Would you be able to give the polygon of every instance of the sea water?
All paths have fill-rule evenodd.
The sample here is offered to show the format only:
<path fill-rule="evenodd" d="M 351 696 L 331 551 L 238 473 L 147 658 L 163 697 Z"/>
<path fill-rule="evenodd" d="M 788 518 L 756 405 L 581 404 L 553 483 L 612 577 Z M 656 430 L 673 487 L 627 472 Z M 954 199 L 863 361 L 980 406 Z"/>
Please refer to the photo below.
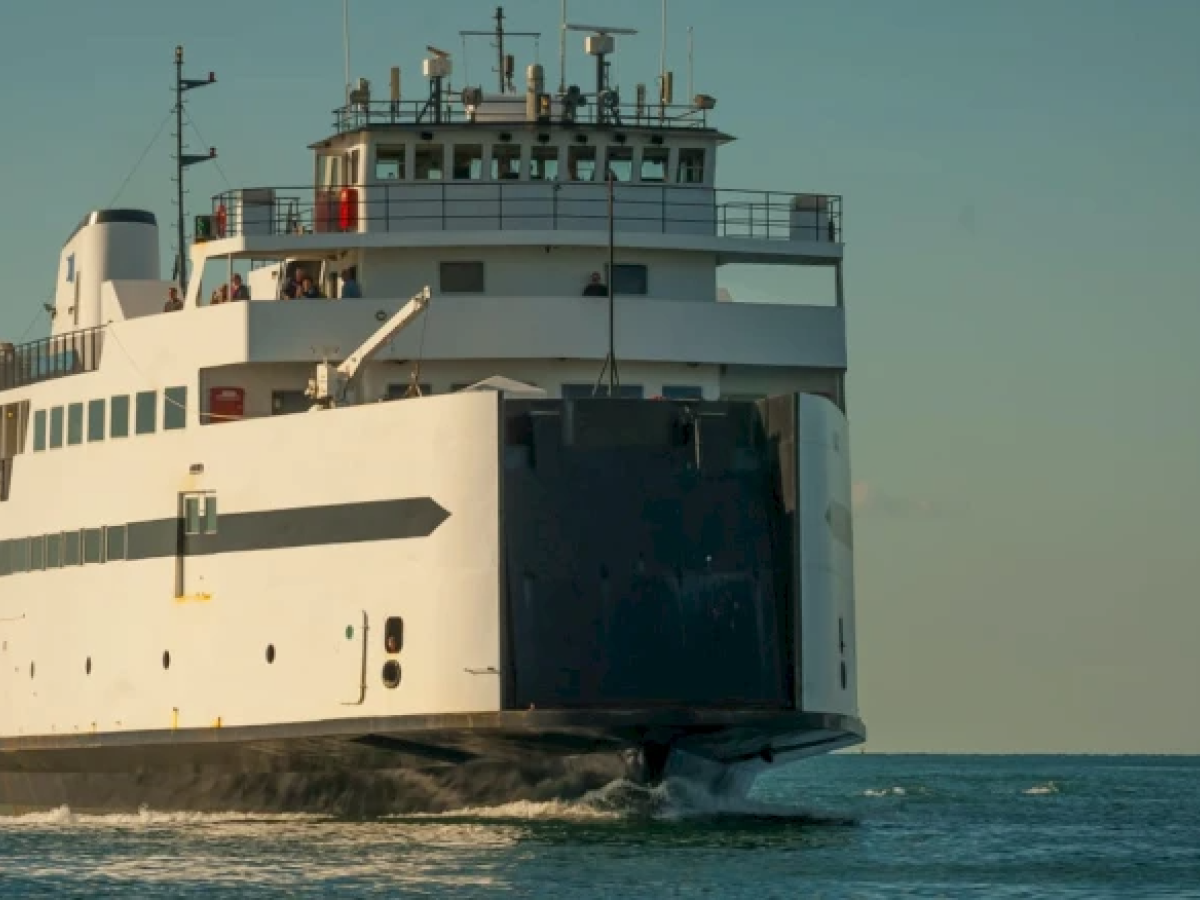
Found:
<path fill-rule="evenodd" d="M 1200 757 L 1020 757 L 894 756 L 848 753 L 793 764 L 763 777 L 748 802 L 730 805 L 677 781 L 649 790 L 618 781 L 574 803 L 528 803 L 362 822 L 337 821 L 311 816 L 196 815 L 145 810 L 136 816 L 80 816 L 67 809 L 0 820 L 0 897 L 75 898 L 353 897 L 742 898 L 1085 898 L 1200 897 Z"/>

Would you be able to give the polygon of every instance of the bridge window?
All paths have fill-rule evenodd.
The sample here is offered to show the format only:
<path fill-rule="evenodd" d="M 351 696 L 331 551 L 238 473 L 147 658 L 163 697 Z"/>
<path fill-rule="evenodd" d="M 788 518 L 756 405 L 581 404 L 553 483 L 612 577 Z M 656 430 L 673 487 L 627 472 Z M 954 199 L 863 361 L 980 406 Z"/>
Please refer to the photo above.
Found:
<path fill-rule="evenodd" d="M 147 391 L 136 393 L 135 420 L 135 431 L 138 435 L 154 433 L 157 427 L 157 391 Z"/>
<path fill-rule="evenodd" d="M 81 534 L 79 530 L 74 530 L 63 533 L 63 566 L 76 566 L 81 564 Z"/>
<path fill-rule="evenodd" d="M 49 534 L 45 536 L 46 547 L 45 554 L 45 569 L 51 569 L 61 568 L 62 564 L 62 534 Z"/>
<path fill-rule="evenodd" d="M 45 567 L 45 546 L 44 537 L 39 535 L 29 539 L 29 571 L 42 571 Z"/>
<path fill-rule="evenodd" d="M 570 146 L 568 150 L 568 178 L 573 181 L 591 182 L 594 178 L 596 163 L 596 148 L 588 146 Z"/>
<path fill-rule="evenodd" d="M 559 147 L 538 145 L 532 148 L 530 179 L 535 180 L 553 180 L 558 178 L 558 163 Z"/>
<path fill-rule="evenodd" d="M 701 148 L 686 148 L 679 151 L 679 156 L 676 182 L 683 184 L 704 184 L 705 149 Z"/>
<path fill-rule="evenodd" d="M 598 388 L 593 384 L 562 384 L 562 399 L 585 399 L 594 397 L 605 398 L 610 397 L 608 383 L 600 383 Z M 617 385 L 615 396 L 622 399 L 642 399 L 644 395 L 644 388 L 640 385 Z"/>
<path fill-rule="evenodd" d="M 105 436 L 105 425 L 106 401 L 102 399 L 90 401 L 88 405 L 88 433 L 87 438 L 89 442 L 103 441 Z"/>
<path fill-rule="evenodd" d="M 646 295 L 648 291 L 648 273 L 646 265 L 634 264 L 617 264 L 613 270 L 613 274 L 610 276 L 614 294 L 637 295 Z M 608 268 L 606 263 L 605 270 L 607 276 Z"/>
<path fill-rule="evenodd" d="M 50 435 L 49 446 L 53 449 L 63 447 L 63 441 L 64 411 L 62 407 L 53 407 L 50 412 Z"/>
<path fill-rule="evenodd" d="M 119 526 L 110 526 L 105 529 L 105 555 L 106 561 L 117 561 L 126 559 L 127 528 L 124 524 Z"/>
<path fill-rule="evenodd" d="M 479 180 L 483 173 L 483 148 L 481 144 L 466 144 L 464 145 L 455 145 L 453 149 L 453 179 L 458 180 Z"/>
<path fill-rule="evenodd" d="M 444 293 L 483 293 L 485 289 L 484 278 L 484 263 L 479 261 L 457 262 L 441 262 L 440 267 L 440 290 Z"/>
<path fill-rule="evenodd" d="M 277 390 L 272 392 L 272 415 L 281 415 L 304 412 L 308 411 L 313 404 L 311 400 L 305 396 L 304 391 L 296 390 Z"/>
<path fill-rule="evenodd" d="M 439 144 L 422 143 L 415 146 L 414 174 L 416 180 L 442 180 L 444 176 L 444 150 L 443 145 Z"/>
<path fill-rule="evenodd" d="M 165 388 L 164 394 L 163 425 L 164 430 L 179 430 L 185 428 L 186 421 L 187 390 L 186 386 Z"/>
<path fill-rule="evenodd" d="M 660 183 L 665 182 L 667 178 L 669 154 L 669 149 L 662 147 L 648 147 L 643 150 L 640 174 L 641 182 Z"/>
<path fill-rule="evenodd" d="M 495 144 L 492 149 L 491 177 L 495 180 L 519 180 L 521 167 L 521 146 L 516 144 Z"/>
<path fill-rule="evenodd" d="M 111 438 L 124 438 L 129 436 L 130 399 L 128 395 L 110 397 L 110 424 L 109 433 Z"/>
<path fill-rule="evenodd" d="M 102 562 L 102 546 L 101 531 L 98 527 L 91 529 L 85 529 L 83 533 L 83 560 L 84 564 L 97 564 Z"/>
<path fill-rule="evenodd" d="M 47 414 L 45 410 L 37 410 L 34 416 L 34 439 L 33 448 L 34 452 L 41 452 L 45 451 L 47 444 Z"/>
<path fill-rule="evenodd" d="M 402 146 L 379 146 L 376 153 L 375 177 L 377 181 L 389 181 L 406 180 L 406 148 Z"/>
<path fill-rule="evenodd" d="M 633 147 L 609 147 L 607 151 L 607 165 L 613 174 L 613 178 L 619 182 L 628 182 L 632 180 L 633 168 Z"/>
<path fill-rule="evenodd" d="M 662 396 L 667 399 L 676 400 L 703 400 L 701 387 L 697 386 L 673 385 L 664 385 L 662 389 Z"/>
<path fill-rule="evenodd" d="M 83 403 L 73 403 L 68 406 L 67 417 L 67 441 L 68 445 L 77 445 L 83 442 Z"/>

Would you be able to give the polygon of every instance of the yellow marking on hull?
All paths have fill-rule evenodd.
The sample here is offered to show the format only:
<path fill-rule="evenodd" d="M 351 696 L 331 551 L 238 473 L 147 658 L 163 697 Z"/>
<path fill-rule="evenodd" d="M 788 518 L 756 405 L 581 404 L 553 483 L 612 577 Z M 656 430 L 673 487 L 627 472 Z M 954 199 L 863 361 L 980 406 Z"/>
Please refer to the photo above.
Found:
<path fill-rule="evenodd" d="M 175 597 L 174 599 L 177 604 L 198 603 L 206 603 L 211 601 L 212 597 L 211 593 L 202 592 L 198 593 L 188 594 Z"/>
<path fill-rule="evenodd" d="M 213 721 L 212 727 L 218 729 L 222 727 L 222 717 L 218 717 Z"/>

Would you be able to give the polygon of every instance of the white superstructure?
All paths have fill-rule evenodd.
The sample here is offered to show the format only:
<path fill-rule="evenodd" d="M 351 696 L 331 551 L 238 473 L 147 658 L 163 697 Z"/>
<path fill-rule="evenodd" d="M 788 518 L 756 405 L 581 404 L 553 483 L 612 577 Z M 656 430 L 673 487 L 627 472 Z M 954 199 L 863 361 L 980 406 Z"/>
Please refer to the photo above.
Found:
<path fill-rule="evenodd" d="M 717 189 L 717 149 L 731 138 L 710 127 L 711 96 L 672 106 L 669 78 L 659 103 L 625 103 L 607 81 L 610 29 L 584 39 L 598 62 L 596 91 L 548 92 L 540 66 L 529 66 L 526 92 L 450 88 L 451 58 L 438 50 L 424 63 L 429 99 L 404 100 L 395 70 L 386 100 L 360 80 L 329 137 L 314 144 L 315 183 L 300 188 L 252 187 L 221 194 L 197 224 L 181 308 L 170 308 L 154 215 L 135 209 L 96 210 L 85 217 L 62 248 L 50 337 L 22 346 L 0 343 L 0 806 L 173 806 L 394 809 L 417 803 L 407 779 L 440 772 L 468 796 L 460 771 L 622 752 L 640 776 L 660 778 L 669 757 L 693 760 L 714 779 L 861 741 L 857 706 L 840 197 Z M 820 305 L 751 304 L 717 297 L 717 268 L 736 262 L 831 267 L 837 289 Z M 238 272 L 249 296 L 219 302 Z M 319 296 L 294 297 L 301 269 Z"/>

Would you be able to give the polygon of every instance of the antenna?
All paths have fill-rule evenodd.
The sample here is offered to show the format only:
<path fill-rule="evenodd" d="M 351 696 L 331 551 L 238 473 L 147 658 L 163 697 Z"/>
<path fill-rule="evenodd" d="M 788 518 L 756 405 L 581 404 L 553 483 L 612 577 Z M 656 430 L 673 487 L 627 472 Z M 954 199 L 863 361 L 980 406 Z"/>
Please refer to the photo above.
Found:
<path fill-rule="evenodd" d="M 615 50 L 613 35 L 635 35 L 639 32 L 635 29 L 568 23 L 565 28 L 575 31 L 591 32 L 585 40 L 585 51 L 597 58 L 596 78 L 597 82 L 596 91 L 597 106 L 596 119 L 597 124 L 606 124 L 610 115 L 619 125 L 619 97 L 617 92 L 609 88 L 607 56 Z"/>
<path fill-rule="evenodd" d="M 349 20 L 348 11 L 349 0 L 343 0 L 343 31 L 345 87 L 347 102 L 349 105 L 349 100 L 351 88 L 350 61 L 349 31 L 348 24 Z"/>
<path fill-rule="evenodd" d="M 559 53 L 560 75 L 559 95 L 565 94 L 566 88 L 566 42 L 567 20 L 567 0 L 562 0 L 561 8 L 560 29 L 560 44 Z"/>
<path fill-rule="evenodd" d="M 177 150 L 176 157 L 177 205 L 177 235 L 178 243 L 177 268 L 181 290 L 186 296 L 187 284 L 187 255 L 185 243 L 184 169 L 188 166 L 216 158 L 216 148 L 210 148 L 209 153 L 204 155 L 187 155 L 183 153 L 183 94 L 189 90 L 209 85 L 216 82 L 215 73 L 209 72 L 207 79 L 185 79 L 182 74 L 183 56 L 183 47 L 180 45 L 175 48 L 175 61 L 176 75 L 175 84 L 176 102 L 175 106 Z"/>
<path fill-rule="evenodd" d="M 495 22 L 495 28 L 491 31 L 459 31 L 464 40 L 469 36 L 491 36 L 495 38 L 494 46 L 497 50 L 498 60 L 497 71 L 500 93 L 515 92 L 515 88 L 513 84 L 513 74 L 515 62 L 512 56 L 505 55 L 504 39 L 506 35 L 517 37 L 532 37 L 536 41 L 541 38 L 540 32 L 506 32 L 503 23 L 505 18 L 503 7 L 497 6 L 494 16 Z"/>
<path fill-rule="evenodd" d="M 662 27 L 660 57 L 660 75 L 665 77 L 666 67 L 667 37 L 667 0 L 662 0 Z"/>
<path fill-rule="evenodd" d="M 694 51 L 693 40 L 693 35 L 694 29 L 690 25 L 687 30 L 688 36 L 688 68 L 687 97 L 694 97 L 693 74 L 693 55 Z"/>

